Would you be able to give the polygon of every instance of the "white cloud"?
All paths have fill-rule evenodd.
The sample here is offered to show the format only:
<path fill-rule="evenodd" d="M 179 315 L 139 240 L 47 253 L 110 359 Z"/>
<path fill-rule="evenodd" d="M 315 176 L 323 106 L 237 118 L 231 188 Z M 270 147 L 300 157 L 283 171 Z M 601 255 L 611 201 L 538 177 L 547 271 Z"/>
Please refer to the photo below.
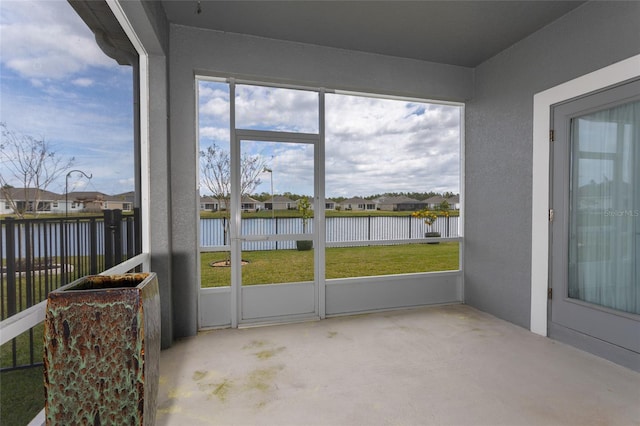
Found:
<path fill-rule="evenodd" d="M 88 186 L 89 184 L 85 177 L 83 176 L 78 176 L 80 177 L 71 178 L 71 176 L 68 180 L 68 191 L 70 192 L 77 191 L 81 191 L 85 190 Z"/>
<path fill-rule="evenodd" d="M 132 176 L 131 178 L 117 180 L 117 184 L 113 185 L 109 193 L 109 194 L 114 195 L 119 194 L 124 192 L 133 191 L 135 187 L 135 180 Z"/>
<path fill-rule="evenodd" d="M 89 87 L 93 85 L 94 83 L 94 81 L 92 79 L 88 78 L 77 78 L 79 79 L 72 80 L 72 84 L 73 84 L 80 87 Z"/>
<path fill-rule="evenodd" d="M 93 34 L 79 17 L 71 8 L 66 1 L 22 1 L 2 0 L 2 19 L 0 23 L 0 45 L 2 52 L 2 63 L 25 78 L 38 79 L 46 78 L 53 79 L 63 79 L 92 66 L 105 67 L 117 67 L 116 62 L 105 55 L 96 44 Z"/>
<path fill-rule="evenodd" d="M 70 93 L 63 97 L 44 98 L 40 97 L 30 97 L 23 93 L 14 93 L 7 90 L 2 93 L 2 118 L 13 131 L 45 139 L 50 142 L 57 155 L 63 158 L 75 157 L 74 167 L 94 176 L 88 184 L 88 189 L 108 193 L 118 193 L 133 189 L 133 185 L 123 187 L 118 184 L 119 180 L 132 178 L 134 172 L 133 159 L 133 131 L 131 114 L 125 111 L 114 111 L 106 105 L 100 105 L 98 100 L 85 99 L 68 102 L 71 96 L 78 96 Z M 61 178 L 50 190 L 60 193 L 64 193 L 65 179 Z"/>
<path fill-rule="evenodd" d="M 460 108 L 452 106 L 339 95 L 326 95 L 326 196 L 364 196 L 388 192 L 460 192 Z M 318 112 L 317 94 L 283 89 L 253 88 L 239 86 L 237 102 L 237 127 L 309 132 L 317 132 Z M 273 175 L 275 190 L 280 193 L 287 191 L 300 194 L 311 194 L 313 173 L 312 154 L 292 149 L 278 151 L 265 150 L 274 154 L 269 166 L 275 171 Z M 206 90 L 200 89 L 200 133 L 203 140 L 229 141 L 228 121 L 224 122 L 229 110 L 228 93 L 222 89 L 225 85 L 206 83 Z M 268 183 L 264 181 L 257 191 L 268 191 Z"/>
<path fill-rule="evenodd" d="M 387 192 L 398 192 L 459 191 L 459 108 L 432 104 L 427 105 L 403 102 L 337 95 L 327 95 L 326 191 L 330 195 L 350 197 L 356 195 L 368 195 Z"/>
<path fill-rule="evenodd" d="M 206 127 L 200 127 L 200 132 L 201 144 L 208 145 L 203 139 L 209 139 L 216 143 L 220 146 L 228 145 L 230 136 L 230 132 L 228 127 L 224 128 L 208 126 Z"/>
<path fill-rule="evenodd" d="M 64 158 L 75 157 L 74 167 L 94 176 L 91 180 L 74 176 L 68 183 L 76 189 L 93 190 L 113 194 L 133 189 L 133 113 L 131 87 L 131 68 L 119 66 L 99 49 L 91 32 L 65 0 L 43 1 L 39 2 L 27 1 L 0 0 L 0 43 L 2 70 L 0 77 L 2 92 L 0 103 L 1 118 L 13 131 L 42 138 L 51 143 L 58 157 Z M 64 176 L 48 189 L 60 193 L 64 192 L 66 182 Z"/>
<path fill-rule="evenodd" d="M 238 128 L 255 129 L 270 129 L 282 131 L 308 132 L 313 133 L 318 131 L 318 95 L 315 93 L 289 89 L 243 86 L 236 86 L 236 122 Z"/>

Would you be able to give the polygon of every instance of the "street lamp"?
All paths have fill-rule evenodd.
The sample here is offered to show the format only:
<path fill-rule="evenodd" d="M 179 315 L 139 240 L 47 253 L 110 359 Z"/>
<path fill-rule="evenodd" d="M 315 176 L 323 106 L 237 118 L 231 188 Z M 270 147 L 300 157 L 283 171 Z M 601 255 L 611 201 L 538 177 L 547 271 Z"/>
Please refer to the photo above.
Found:
<path fill-rule="evenodd" d="M 270 179 L 271 189 L 272 201 L 271 205 L 272 215 L 272 219 L 274 219 L 274 206 L 275 202 L 274 198 L 273 181 L 273 173 L 272 169 L 268 168 L 266 166 L 263 168 L 263 172 L 268 173 L 270 173 Z"/>
<path fill-rule="evenodd" d="M 80 173 L 89 179 L 93 178 L 92 177 L 92 174 L 88 175 L 84 172 L 80 170 L 75 169 L 70 171 L 66 174 L 65 181 L 65 216 L 68 216 L 68 180 L 72 173 L 74 172 L 78 172 Z"/>

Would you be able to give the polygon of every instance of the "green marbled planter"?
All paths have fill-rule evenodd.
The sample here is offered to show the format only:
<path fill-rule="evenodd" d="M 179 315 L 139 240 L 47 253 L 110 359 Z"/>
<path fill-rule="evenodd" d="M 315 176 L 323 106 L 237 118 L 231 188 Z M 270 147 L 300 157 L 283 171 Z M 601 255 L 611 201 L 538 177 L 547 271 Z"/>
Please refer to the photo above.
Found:
<path fill-rule="evenodd" d="M 45 413 L 47 425 L 105 424 L 154 425 L 159 374 L 160 336 L 160 302 L 156 273 L 136 273 L 121 275 L 84 277 L 49 294 L 46 312 L 44 338 Z"/>

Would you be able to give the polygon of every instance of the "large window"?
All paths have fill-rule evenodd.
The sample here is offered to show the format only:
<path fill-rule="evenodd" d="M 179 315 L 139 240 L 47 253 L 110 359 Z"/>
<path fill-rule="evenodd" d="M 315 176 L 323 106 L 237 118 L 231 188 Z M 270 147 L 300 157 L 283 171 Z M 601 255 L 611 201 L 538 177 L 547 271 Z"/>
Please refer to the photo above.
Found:
<path fill-rule="evenodd" d="M 458 231 L 460 179 L 460 125 L 461 107 L 449 105 L 338 94 L 327 94 L 326 101 L 326 197 L 336 201 L 343 211 L 326 215 L 327 238 L 326 271 L 327 278 L 344 278 L 357 276 L 439 271 L 459 269 L 458 241 L 442 241 L 435 244 L 426 244 L 416 241 L 426 237 L 458 238 Z M 351 258 L 349 265 L 343 261 Z"/>
<path fill-rule="evenodd" d="M 326 279 L 459 270 L 460 147 L 462 106 L 341 94 L 327 94 L 325 100 L 324 166 L 326 273 Z M 198 126 L 200 161 L 200 242 L 202 249 L 202 287 L 230 286 L 230 272 L 219 267 L 229 256 L 229 212 L 231 148 L 230 137 L 230 86 L 227 82 L 198 79 Z M 261 142 L 242 144 L 242 175 L 253 176 L 255 185 L 245 192 L 244 183 L 241 203 L 243 226 L 255 226 L 281 233 L 301 219 L 298 207 L 300 200 L 313 195 L 309 182 L 313 175 L 313 152 L 310 148 Z M 235 88 L 235 129 L 317 134 L 320 130 L 319 92 L 238 84 Z M 259 243 L 242 253 L 248 257 L 273 256 L 275 250 L 299 256 L 292 244 Z M 205 208 L 215 202 L 221 209 Z M 271 282 L 260 277 L 255 283 Z M 291 259 L 282 264 L 296 265 Z"/>

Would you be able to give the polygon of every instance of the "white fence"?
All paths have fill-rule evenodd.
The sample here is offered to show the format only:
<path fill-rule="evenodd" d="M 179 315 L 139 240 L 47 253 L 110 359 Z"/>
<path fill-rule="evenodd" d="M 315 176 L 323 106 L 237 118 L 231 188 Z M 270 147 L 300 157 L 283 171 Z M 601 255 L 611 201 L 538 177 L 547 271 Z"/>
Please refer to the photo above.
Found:
<path fill-rule="evenodd" d="M 326 243 L 362 241 L 364 246 L 371 241 L 392 241 L 424 238 L 426 232 L 438 232 L 442 238 L 455 238 L 459 236 L 458 227 L 459 220 L 458 216 L 444 217 L 439 217 L 430 228 L 422 219 L 409 216 L 364 216 L 362 217 L 326 217 Z M 282 235 L 303 233 L 302 219 L 298 218 L 250 218 L 242 220 L 242 235 Z M 229 222 L 225 219 L 200 219 L 200 244 L 202 248 L 228 245 L 228 236 L 225 232 L 225 227 Z M 251 251 L 256 250 L 295 249 L 295 241 L 260 241 L 258 242 L 244 242 L 242 249 Z M 307 233 L 313 232 L 312 220 L 308 220 Z"/>

